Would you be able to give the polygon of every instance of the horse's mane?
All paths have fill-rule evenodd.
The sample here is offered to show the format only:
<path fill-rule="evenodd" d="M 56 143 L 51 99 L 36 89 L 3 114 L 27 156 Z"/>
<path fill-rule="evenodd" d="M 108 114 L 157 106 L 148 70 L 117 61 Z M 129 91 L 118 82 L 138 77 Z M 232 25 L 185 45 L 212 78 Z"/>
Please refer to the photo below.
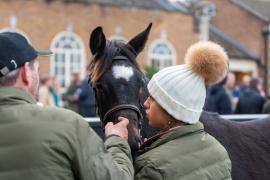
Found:
<path fill-rule="evenodd" d="M 129 60 L 134 66 L 136 68 L 139 70 L 139 66 L 136 60 L 136 57 L 128 47 L 123 41 L 119 41 L 113 40 L 115 41 L 107 41 L 107 45 L 102 54 L 98 54 L 94 56 L 93 57 L 90 63 L 89 68 L 91 79 L 90 83 L 93 85 L 104 73 L 108 71 L 111 66 L 114 57 L 117 56 L 121 55 L 126 56 Z"/>

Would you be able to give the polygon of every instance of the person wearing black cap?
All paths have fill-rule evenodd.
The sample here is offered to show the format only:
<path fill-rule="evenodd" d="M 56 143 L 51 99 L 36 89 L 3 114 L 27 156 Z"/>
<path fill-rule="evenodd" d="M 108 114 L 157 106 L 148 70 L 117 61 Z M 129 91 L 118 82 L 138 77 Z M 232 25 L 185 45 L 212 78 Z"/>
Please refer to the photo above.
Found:
<path fill-rule="evenodd" d="M 104 144 L 81 116 L 71 111 L 63 109 L 37 105 L 35 98 L 37 94 L 39 81 L 39 72 L 38 74 L 39 63 L 37 59 L 41 56 L 47 56 L 53 54 L 49 51 L 36 51 L 27 41 L 22 35 L 15 33 L 8 33 L 0 33 L 0 136 L 0 179 L 12 180 L 27 179 L 43 180 L 48 179 L 82 180 L 86 179 L 99 180 L 111 180 L 109 179 L 126 180 L 133 179 L 133 169 L 131 159 L 130 149 L 126 141 L 128 136 L 127 131 L 128 120 L 124 118 L 119 118 L 120 122 L 114 125 L 109 123 L 105 128 L 105 135 L 107 138 Z"/>

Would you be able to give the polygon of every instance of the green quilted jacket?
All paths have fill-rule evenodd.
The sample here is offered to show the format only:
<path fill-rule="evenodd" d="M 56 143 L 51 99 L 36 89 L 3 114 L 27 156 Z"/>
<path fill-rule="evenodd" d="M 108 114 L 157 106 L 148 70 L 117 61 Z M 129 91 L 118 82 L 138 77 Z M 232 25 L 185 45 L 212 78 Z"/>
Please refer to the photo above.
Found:
<path fill-rule="evenodd" d="M 107 139 L 104 147 L 104 143 L 88 125 L 88 124 L 82 117 L 71 111 L 58 108 L 54 108 L 36 105 L 36 102 L 31 95 L 22 89 L 9 87 L 0 87 L 0 179 L 3 180 L 132 180 L 134 175 L 131 159 L 130 149 L 126 141 L 119 137 L 113 136 Z"/>
<path fill-rule="evenodd" d="M 203 130 L 203 126 L 200 122 L 196 124 L 173 128 L 167 132 L 160 134 L 148 140 L 143 146 L 141 151 L 134 164 L 135 172 L 135 180 L 231 180 L 231 163 L 227 153 L 223 146 L 215 139 Z"/>

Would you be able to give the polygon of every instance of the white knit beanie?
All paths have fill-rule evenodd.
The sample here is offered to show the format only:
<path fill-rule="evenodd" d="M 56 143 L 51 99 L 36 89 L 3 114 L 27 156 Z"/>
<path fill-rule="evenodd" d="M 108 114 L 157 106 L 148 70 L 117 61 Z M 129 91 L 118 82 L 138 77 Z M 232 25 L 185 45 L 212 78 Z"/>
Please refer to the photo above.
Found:
<path fill-rule="evenodd" d="M 205 102 L 206 92 L 206 85 L 209 85 L 217 83 L 225 77 L 228 71 L 228 56 L 221 46 L 212 42 L 198 42 L 191 46 L 186 53 L 185 60 L 186 64 L 168 67 L 161 70 L 153 76 L 148 85 L 149 94 L 172 116 L 176 119 L 190 124 L 194 124 L 198 122 L 200 116 Z"/>

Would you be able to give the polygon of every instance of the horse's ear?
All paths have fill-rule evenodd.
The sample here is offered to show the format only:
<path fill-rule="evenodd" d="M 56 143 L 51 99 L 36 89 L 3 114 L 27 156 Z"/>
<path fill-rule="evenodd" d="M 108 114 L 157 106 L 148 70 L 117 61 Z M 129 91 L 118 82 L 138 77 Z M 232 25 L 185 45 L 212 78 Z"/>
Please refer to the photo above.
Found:
<path fill-rule="evenodd" d="M 152 23 L 150 23 L 146 29 L 142 32 L 137 35 L 132 39 L 128 42 L 128 44 L 131 48 L 133 52 L 134 50 L 135 55 L 138 55 L 144 48 L 149 35 L 150 29 L 151 31 Z"/>
<path fill-rule="evenodd" d="M 91 51 L 92 54 L 94 55 L 102 53 L 105 48 L 106 44 L 106 38 L 103 32 L 102 27 L 100 27 L 100 26 L 96 28 L 92 31 L 89 42 L 89 47 Z"/>

